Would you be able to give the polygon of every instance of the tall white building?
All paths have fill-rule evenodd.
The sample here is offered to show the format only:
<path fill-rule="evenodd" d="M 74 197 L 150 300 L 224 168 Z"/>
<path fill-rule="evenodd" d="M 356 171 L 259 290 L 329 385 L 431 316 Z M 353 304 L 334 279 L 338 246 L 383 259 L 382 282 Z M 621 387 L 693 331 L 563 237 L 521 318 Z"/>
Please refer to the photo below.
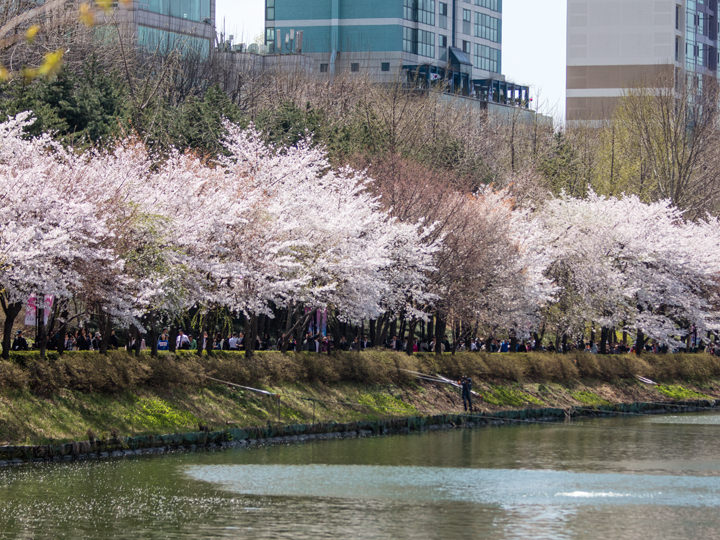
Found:
<path fill-rule="evenodd" d="M 567 45 L 567 120 L 569 127 L 575 124 L 596 125 L 611 118 L 619 99 L 628 88 L 647 88 L 672 87 L 680 77 L 694 77 L 696 86 L 705 77 L 716 78 L 718 61 L 718 0 L 568 0 Z"/>

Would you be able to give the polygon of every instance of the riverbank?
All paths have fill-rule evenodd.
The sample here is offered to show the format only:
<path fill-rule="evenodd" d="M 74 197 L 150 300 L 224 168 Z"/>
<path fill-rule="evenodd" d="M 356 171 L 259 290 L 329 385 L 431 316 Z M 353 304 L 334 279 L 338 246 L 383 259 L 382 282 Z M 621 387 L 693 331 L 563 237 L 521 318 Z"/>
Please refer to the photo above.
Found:
<path fill-rule="evenodd" d="M 238 353 L 198 357 L 191 354 L 134 357 L 117 351 L 105 357 L 95 353 L 70 353 L 42 361 L 31 353 L 16 356 L 9 362 L 0 362 L 0 443 L 11 446 L 56 445 L 70 441 L 109 441 L 176 433 L 220 433 L 243 428 L 277 429 L 285 425 L 346 424 L 458 414 L 463 407 L 456 387 L 420 380 L 408 371 L 443 375 L 454 380 L 464 374 L 473 377 L 477 409 L 489 415 L 502 411 L 533 409 L 579 410 L 633 403 L 655 404 L 720 399 L 720 361 L 708 355 L 674 355 L 622 356 L 460 353 L 455 355 L 409 355 L 384 351 L 369 351 L 361 353 L 340 353 L 332 355 L 261 353 L 248 360 Z M 213 381 L 207 377 L 271 392 L 263 394 Z M 638 374 L 661 384 L 651 385 L 637 380 Z"/>
<path fill-rule="evenodd" d="M 239 428 L 228 427 L 220 431 L 204 431 L 175 434 L 104 438 L 56 444 L 0 446 L 0 468 L 28 463 L 47 462 L 66 462 L 165 454 L 175 452 L 237 448 L 265 445 L 301 443 L 316 440 L 346 439 L 460 428 L 474 428 L 522 423 L 560 422 L 583 418 L 629 415 L 684 413 L 712 410 L 720 405 L 718 400 L 692 400 L 679 402 L 620 404 L 562 409 L 554 408 L 508 410 L 492 412 L 437 415 L 429 417 L 390 418 L 346 423 L 280 424 L 261 427 Z"/>

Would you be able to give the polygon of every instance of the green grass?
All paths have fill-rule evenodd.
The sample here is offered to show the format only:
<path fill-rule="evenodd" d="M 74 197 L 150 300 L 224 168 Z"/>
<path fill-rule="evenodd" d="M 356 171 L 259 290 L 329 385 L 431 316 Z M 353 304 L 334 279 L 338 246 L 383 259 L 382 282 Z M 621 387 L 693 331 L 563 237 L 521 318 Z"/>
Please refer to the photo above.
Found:
<path fill-rule="evenodd" d="M 545 405 L 542 401 L 528 393 L 518 389 L 502 386 L 493 386 L 491 385 L 487 391 L 478 391 L 483 401 L 489 404 L 499 406 L 504 406 L 519 407 L 529 405 Z"/>
<path fill-rule="evenodd" d="M 679 385 L 658 385 L 657 390 L 664 395 L 675 400 L 696 399 L 712 399 L 710 396 L 685 388 Z"/>
<path fill-rule="evenodd" d="M 159 398 L 141 398 L 124 418 L 125 422 L 143 431 L 158 432 L 172 432 L 180 430 L 189 430 L 196 429 L 201 422 L 195 415 L 190 412 L 176 408 L 166 401 Z"/>
<path fill-rule="evenodd" d="M 393 416 L 410 416 L 418 414 L 417 409 L 394 396 L 384 393 L 375 393 L 363 393 L 359 396 L 358 403 L 362 406 L 366 407 L 370 415 L 382 417 Z"/>
<path fill-rule="evenodd" d="M 594 406 L 601 406 L 610 405 L 611 403 L 592 392 L 585 390 L 581 390 L 579 391 L 571 392 L 571 397 L 576 400 L 585 405 Z"/>

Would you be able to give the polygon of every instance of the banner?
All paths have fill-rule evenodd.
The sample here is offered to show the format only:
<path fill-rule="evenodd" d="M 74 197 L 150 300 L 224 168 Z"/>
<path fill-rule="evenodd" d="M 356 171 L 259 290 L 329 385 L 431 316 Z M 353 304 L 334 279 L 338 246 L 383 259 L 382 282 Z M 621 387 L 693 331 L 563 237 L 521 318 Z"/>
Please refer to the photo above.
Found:
<path fill-rule="evenodd" d="M 29 297 L 25 310 L 25 325 L 30 326 L 35 326 L 37 323 L 37 312 L 38 306 L 36 297 L 34 294 Z M 44 325 L 47 325 L 50 313 L 54 304 L 54 295 L 44 295 Z"/>

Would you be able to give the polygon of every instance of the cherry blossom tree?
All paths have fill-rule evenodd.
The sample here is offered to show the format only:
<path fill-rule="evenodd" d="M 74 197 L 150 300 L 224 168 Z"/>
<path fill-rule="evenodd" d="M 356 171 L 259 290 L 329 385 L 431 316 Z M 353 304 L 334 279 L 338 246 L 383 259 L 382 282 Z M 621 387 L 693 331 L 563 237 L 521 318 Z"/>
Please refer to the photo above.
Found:
<path fill-rule="evenodd" d="M 591 192 L 585 200 L 562 196 L 547 203 L 540 215 L 554 246 L 556 255 L 549 271 L 561 290 L 557 313 L 559 333 L 582 329 L 587 321 L 596 321 L 606 328 L 624 323 L 626 328 L 637 333 L 637 348 L 641 350 L 647 336 L 662 344 L 677 347 L 693 326 L 699 331 L 717 330 L 718 326 L 716 287 L 720 260 L 720 237 L 715 219 L 697 222 L 686 221 L 681 212 L 665 201 L 648 204 L 633 196 L 618 198 L 600 196 Z"/>
<path fill-rule="evenodd" d="M 116 261 L 100 242 L 109 231 L 82 192 L 84 185 L 74 184 L 72 171 L 76 163 L 76 157 L 51 141 L 47 135 L 32 140 L 23 138 L 22 129 L 32 123 L 29 114 L 24 113 L 0 125 L 0 200 L 3 210 L 0 214 L 0 297 L 5 317 L 3 344 L 3 356 L 8 357 L 12 325 L 23 304 L 31 294 L 52 295 L 59 299 L 67 299 L 74 295 L 85 278 L 84 268 L 89 264 L 97 264 L 111 269 Z M 42 353 L 45 345 L 44 323 L 39 328 L 39 343 Z"/>
<path fill-rule="evenodd" d="M 376 317 L 386 309 L 403 310 L 397 295 L 398 286 L 405 302 L 420 298 L 434 249 L 421 228 L 399 223 L 382 211 L 379 201 L 368 192 L 366 175 L 348 168 L 336 170 L 329 166 L 324 150 L 311 146 L 309 140 L 282 150 L 265 145 L 257 132 L 228 124 L 226 144 L 229 155 L 220 162 L 249 201 L 236 216 L 242 227 L 220 243 L 229 245 L 233 270 L 242 272 L 240 277 L 224 280 L 231 285 L 223 290 L 233 296 L 224 302 L 235 310 L 245 312 L 251 319 L 261 313 L 270 313 L 270 304 L 286 308 L 292 313 L 321 308 L 332 308 L 342 320 L 353 321 Z M 301 316 L 291 328 L 308 322 Z M 397 276 L 400 266 L 404 274 L 402 284 Z"/>

